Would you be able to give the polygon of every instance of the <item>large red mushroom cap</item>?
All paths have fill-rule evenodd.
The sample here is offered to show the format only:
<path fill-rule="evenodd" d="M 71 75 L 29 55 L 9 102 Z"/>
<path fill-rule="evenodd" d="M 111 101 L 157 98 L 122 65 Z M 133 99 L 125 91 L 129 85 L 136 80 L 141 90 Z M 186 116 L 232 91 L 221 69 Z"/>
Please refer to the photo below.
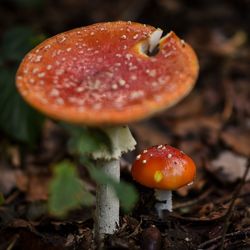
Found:
<path fill-rule="evenodd" d="M 137 156 L 136 160 L 133 165 L 131 170 L 134 181 L 135 180 L 141 184 L 148 187 L 158 189 L 174 190 L 186 185 L 192 182 L 195 176 L 196 171 L 196 167 L 192 159 L 181 151 L 168 145 L 160 145 L 158 146 L 154 146 L 148 149 L 143 151 L 140 155 Z"/>
<path fill-rule="evenodd" d="M 26 55 L 17 72 L 17 86 L 24 99 L 34 107 L 44 113 L 53 118 L 75 123 L 97 126 L 106 125 L 124 124 L 150 116 L 154 113 L 172 105 L 188 94 L 197 79 L 198 67 L 197 58 L 191 47 L 181 40 L 172 32 L 160 40 L 158 54 L 149 57 L 144 50 L 151 34 L 156 30 L 154 27 L 137 23 L 119 21 L 96 24 L 68 31 L 47 39 Z"/>

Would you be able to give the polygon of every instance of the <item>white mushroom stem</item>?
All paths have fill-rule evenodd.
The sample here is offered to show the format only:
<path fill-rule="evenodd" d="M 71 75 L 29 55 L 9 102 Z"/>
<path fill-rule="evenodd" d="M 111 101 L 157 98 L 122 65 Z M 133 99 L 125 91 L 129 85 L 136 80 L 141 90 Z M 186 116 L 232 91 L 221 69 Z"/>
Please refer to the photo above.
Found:
<path fill-rule="evenodd" d="M 112 152 L 111 152 L 105 148 L 101 150 L 94 152 L 91 156 L 96 159 L 103 171 L 112 178 L 118 182 L 120 178 L 120 162 L 119 160 L 123 152 L 124 153 L 133 150 L 135 147 L 136 143 L 128 127 L 126 126 L 119 126 L 115 127 L 104 128 L 105 133 L 109 136 L 112 144 Z M 102 238 L 106 234 L 113 234 L 119 224 L 119 200 L 115 194 L 114 190 L 108 185 L 98 185 L 97 189 L 96 198 L 96 208 L 95 229 L 95 233 L 97 238 Z"/>
<path fill-rule="evenodd" d="M 96 193 L 96 221 L 95 232 L 97 236 L 101 237 L 105 234 L 113 234 L 119 224 L 119 200 L 116 196 L 115 192 L 110 186 L 106 185 L 98 185 Z M 112 160 L 110 161 L 104 162 L 100 164 L 104 173 L 111 177 L 119 183 L 120 177 L 120 164 L 119 160 Z"/>
<path fill-rule="evenodd" d="M 162 218 L 163 218 L 163 210 L 169 210 L 167 211 L 172 212 L 172 192 L 171 190 L 167 190 L 155 189 L 155 197 L 158 202 L 155 205 L 155 207 L 157 211 L 159 217 Z"/>

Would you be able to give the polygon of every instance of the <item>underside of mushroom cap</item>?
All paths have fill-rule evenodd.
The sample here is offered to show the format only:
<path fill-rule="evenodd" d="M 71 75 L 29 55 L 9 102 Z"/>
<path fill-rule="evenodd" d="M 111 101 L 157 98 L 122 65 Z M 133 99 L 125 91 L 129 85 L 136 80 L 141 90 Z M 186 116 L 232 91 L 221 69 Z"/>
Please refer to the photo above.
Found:
<path fill-rule="evenodd" d="M 63 33 L 46 40 L 26 55 L 17 72 L 17 86 L 24 99 L 34 107 L 52 118 L 80 124 L 96 126 L 125 124 L 148 117 L 157 112 L 173 105 L 190 92 L 196 80 L 198 72 L 198 65 L 197 58 L 191 47 L 180 40 L 172 31 L 160 40 L 157 53 L 151 57 L 146 53 L 151 34 L 156 30 L 154 27 L 137 23 L 120 21 L 95 24 Z"/>

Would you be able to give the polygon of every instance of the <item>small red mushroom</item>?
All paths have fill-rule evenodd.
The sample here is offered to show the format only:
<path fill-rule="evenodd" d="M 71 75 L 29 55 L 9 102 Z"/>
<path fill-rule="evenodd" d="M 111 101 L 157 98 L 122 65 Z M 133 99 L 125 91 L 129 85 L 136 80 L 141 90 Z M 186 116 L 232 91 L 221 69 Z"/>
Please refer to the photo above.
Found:
<path fill-rule="evenodd" d="M 162 210 L 172 211 L 172 196 L 171 191 L 192 183 L 195 176 L 196 171 L 196 167 L 192 159 L 181 151 L 168 145 L 161 145 L 155 146 L 145 150 L 137 156 L 135 161 L 132 166 L 131 172 L 134 180 L 147 187 L 154 188 L 155 192 L 156 199 L 161 202 L 156 204 L 156 208 L 158 213 L 161 218 L 162 216 Z"/>
<path fill-rule="evenodd" d="M 95 152 L 92 158 L 101 160 L 104 171 L 118 181 L 120 172 L 119 165 L 119 159 L 122 153 L 134 149 L 135 142 L 128 128 L 120 126 L 125 124 L 146 118 L 176 103 L 189 93 L 194 85 L 198 74 L 198 60 L 192 48 L 181 40 L 172 32 L 160 39 L 162 31 L 151 26 L 138 23 L 118 21 L 101 23 L 71 30 L 57 35 L 44 41 L 26 55 L 18 69 L 16 80 L 18 91 L 28 103 L 50 117 L 72 123 L 98 127 L 102 127 L 109 135 L 113 144 L 113 152 Z M 97 190 L 97 199 L 96 226 L 97 234 L 112 234 L 119 223 L 119 201 L 110 188 L 104 185 L 100 185 Z M 152 53 L 157 46 L 157 53 Z"/>

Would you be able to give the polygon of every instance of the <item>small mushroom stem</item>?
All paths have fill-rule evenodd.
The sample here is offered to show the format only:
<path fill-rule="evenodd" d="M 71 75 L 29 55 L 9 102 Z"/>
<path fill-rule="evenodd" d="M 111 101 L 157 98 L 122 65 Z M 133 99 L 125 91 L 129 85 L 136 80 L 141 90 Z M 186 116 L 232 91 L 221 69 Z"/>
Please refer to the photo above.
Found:
<path fill-rule="evenodd" d="M 159 217 L 162 218 L 163 218 L 163 210 L 169 210 L 167 211 L 172 212 L 172 192 L 171 190 L 167 190 L 155 189 L 155 197 L 158 202 L 155 205 L 155 207 L 157 211 Z"/>
<path fill-rule="evenodd" d="M 97 185 L 96 208 L 96 222 L 95 233 L 97 237 L 102 238 L 104 234 L 113 234 L 119 224 L 119 200 L 116 195 L 114 191 L 110 186 L 106 185 Z M 120 177 L 120 165 L 119 160 L 111 160 L 109 161 L 103 162 L 100 164 L 104 173 L 111 177 L 119 183 Z"/>

